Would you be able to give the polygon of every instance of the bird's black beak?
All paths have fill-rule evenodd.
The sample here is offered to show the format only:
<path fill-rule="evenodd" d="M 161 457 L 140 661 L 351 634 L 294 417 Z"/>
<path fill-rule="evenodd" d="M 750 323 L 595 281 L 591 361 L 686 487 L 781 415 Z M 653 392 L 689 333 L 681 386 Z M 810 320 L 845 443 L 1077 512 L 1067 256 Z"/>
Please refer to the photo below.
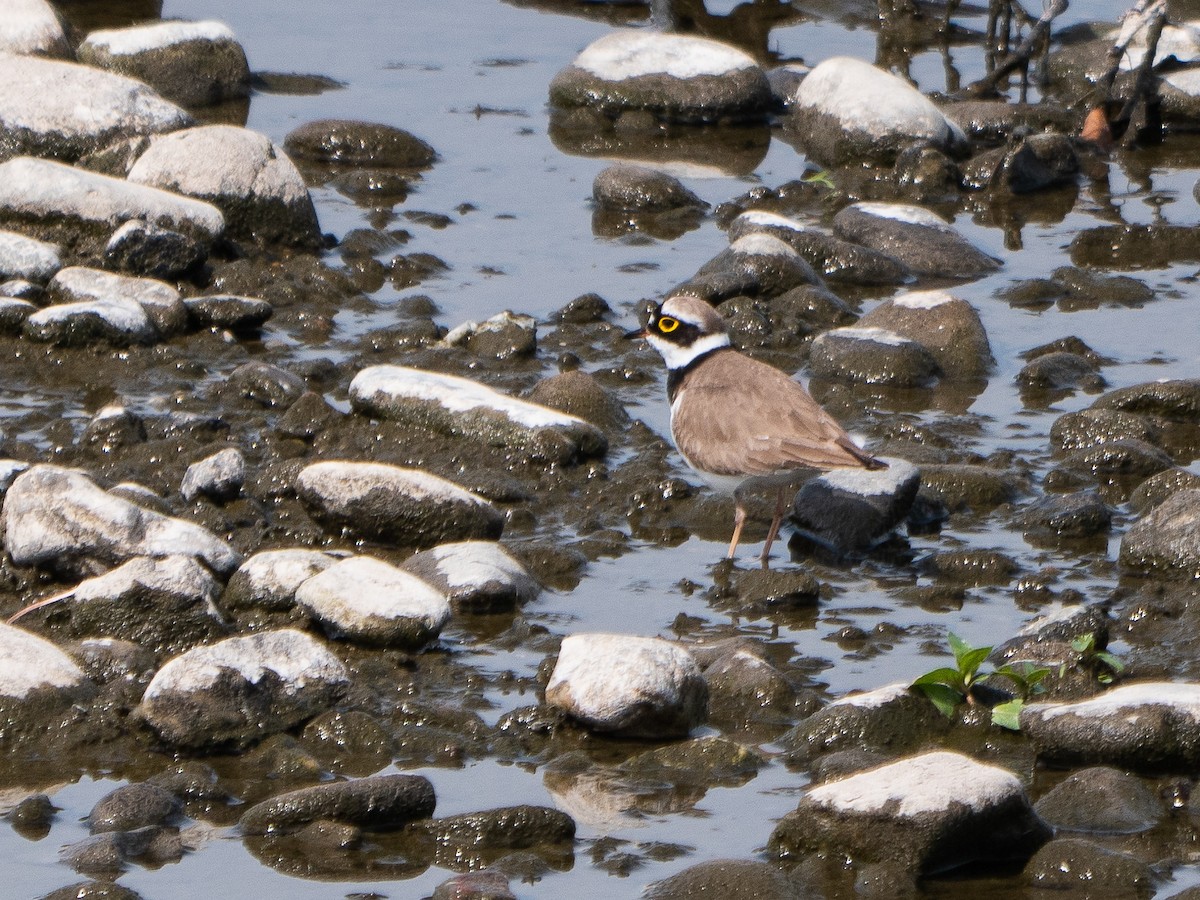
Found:
<path fill-rule="evenodd" d="M 627 332 L 623 336 L 625 340 L 645 339 L 649 335 L 645 328 L 640 328 L 635 330 Z"/>

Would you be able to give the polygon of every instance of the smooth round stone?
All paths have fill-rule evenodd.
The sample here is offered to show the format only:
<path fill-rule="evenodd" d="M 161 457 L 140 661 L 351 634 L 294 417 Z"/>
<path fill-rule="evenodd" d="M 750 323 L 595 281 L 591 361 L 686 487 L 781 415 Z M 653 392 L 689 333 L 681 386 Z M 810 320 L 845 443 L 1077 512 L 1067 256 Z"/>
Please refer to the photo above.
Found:
<path fill-rule="evenodd" d="M 972 279 L 993 271 L 999 266 L 998 262 L 973 246 L 946 221 L 934 213 L 920 206 L 875 202 L 860 202 L 844 208 L 834 216 L 833 225 L 835 233 L 849 241 L 861 244 L 894 257 L 917 275 L 958 279 Z"/>
<path fill-rule="evenodd" d="M 311 614 L 332 634 L 346 639 L 374 644 L 418 648 L 435 639 L 451 616 L 450 604 L 444 594 L 415 575 L 370 557 L 353 557 L 337 563 L 305 581 L 296 591 L 296 602 Z"/>
<path fill-rule="evenodd" d="M 61 21 L 53 5 L 45 0 L 6 0 L 0 11 L 0 52 L 10 54 L 62 58 L 70 58 L 71 50 Z"/>
<path fill-rule="evenodd" d="M 227 501 L 237 496 L 240 492 L 245 480 L 246 470 L 245 458 L 239 450 L 231 447 L 223 450 L 189 466 L 185 473 L 181 486 L 180 491 L 185 500 L 191 501 L 202 495 L 206 496 L 218 501 Z"/>
<path fill-rule="evenodd" d="M 50 280 L 62 267 L 59 250 L 55 245 L 14 232 L 0 230 L 0 281 L 19 279 L 42 284 Z"/>
<path fill-rule="evenodd" d="M 1113 768 L 1095 767 L 1073 773 L 1047 793 L 1037 803 L 1034 808 L 1042 818 L 1058 830 L 1107 834 L 1130 834 L 1147 831 L 1164 817 L 1164 807 L 1156 792 L 1139 779 Z"/>
<path fill-rule="evenodd" d="M 820 335 L 812 344 L 809 365 L 814 377 L 818 377 L 894 387 L 928 387 L 937 380 L 940 370 L 932 354 L 922 345 L 886 329 L 851 326 L 830 330 Z"/>
<path fill-rule="evenodd" d="M 569 66 L 556 75 L 550 85 L 550 105 L 562 108 L 586 107 L 608 118 L 635 111 L 647 112 L 658 119 L 675 122 L 702 123 L 733 120 L 762 120 L 768 112 L 771 94 L 767 77 L 751 57 L 735 47 L 705 38 L 643 30 L 618 30 L 593 41 Z"/>
<path fill-rule="evenodd" d="M 600 205 L 616 209 L 655 212 L 684 208 L 706 209 L 708 205 L 686 187 L 676 178 L 663 172 L 641 166 L 618 164 L 602 170 L 593 181 L 593 200 Z"/>
<path fill-rule="evenodd" d="M 614 732 L 629 736 L 664 738 L 682 736 L 704 721 L 707 708 L 707 686 L 690 652 L 662 639 L 610 634 L 574 634 L 563 639 L 558 659 L 546 689 L 546 703 L 562 709 L 595 731 Z"/>
<path fill-rule="evenodd" d="M 404 562 L 402 568 L 435 587 L 447 597 L 455 610 L 478 613 L 490 613 L 507 611 L 536 598 L 542 588 L 529 571 L 500 544 L 486 541 L 468 541 L 444 544 L 416 554 Z"/>
<path fill-rule="evenodd" d="M 141 306 L 156 335 L 165 338 L 180 334 L 187 325 L 187 314 L 178 290 L 165 282 L 155 279 L 130 277 L 87 267 L 73 266 L 59 271 L 47 286 L 48 293 L 60 304 L 68 303 L 123 304 L 130 301 Z"/>
<path fill-rule="evenodd" d="M 288 153 L 299 159 L 321 163 L 408 169 L 422 169 L 430 167 L 437 158 L 436 151 L 428 144 L 405 130 L 388 125 L 357 121 L 328 119 L 310 122 L 300 126 L 287 135 L 284 145 Z"/>
<path fill-rule="evenodd" d="M 910 291 L 884 301 L 860 319 L 856 326 L 863 328 L 876 327 L 896 333 L 923 346 L 934 359 L 944 378 L 976 378 L 986 376 L 994 362 L 987 335 L 978 313 L 970 303 L 945 291 Z"/>
<path fill-rule="evenodd" d="M 426 819 L 433 814 L 436 804 L 434 789 L 425 776 L 405 774 L 388 774 L 324 784 L 283 793 L 255 805 L 245 812 L 238 824 L 243 834 L 258 835 L 294 831 L 312 822 L 323 820 L 344 823 L 367 829 L 392 830 L 418 819 Z"/>
<path fill-rule="evenodd" d="M 179 811 L 179 804 L 175 797 L 162 788 L 146 783 L 134 783 L 115 789 L 99 800 L 88 815 L 88 825 L 93 834 L 105 832 L 126 831 L 148 826 L 164 824 Z"/>
<path fill-rule="evenodd" d="M 284 610 L 293 606 L 297 589 L 310 578 L 331 567 L 338 561 L 336 557 L 319 551 L 296 548 L 262 551 L 249 557 L 230 578 L 222 598 L 222 604 L 234 608 L 259 608 L 267 610 Z"/>

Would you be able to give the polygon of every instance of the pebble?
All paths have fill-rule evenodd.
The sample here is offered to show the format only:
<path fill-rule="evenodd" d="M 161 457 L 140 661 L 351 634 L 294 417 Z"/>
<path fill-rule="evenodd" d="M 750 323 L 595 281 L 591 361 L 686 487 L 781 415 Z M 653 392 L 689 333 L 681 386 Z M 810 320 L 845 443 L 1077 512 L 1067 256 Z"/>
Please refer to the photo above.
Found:
<path fill-rule="evenodd" d="M 567 462 L 582 458 L 603 455 L 607 448 L 607 439 L 598 428 L 580 419 L 499 393 L 477 382 L 463 378 L 399 366 L 382 365 L 365 368 L 355 376 L 350 385 L 351 405 L 357 412 L 456 437 L 508 448 L 527 460 L 541 462 Z"/>
<path fill-rule="evenodd" d="M 411 547 L 427 547 L 446 541 L 499 538 L 504 526 L 503 514 L 481 497 L 448 480 L 418 469 L 409 469 L 382 463 L 325 461 L 311 464 L 300 471 L 296 479 L 296 491 L 309 513 L 326 528 L 364 538 Z"/>
<path fill-rule="evenodd" d="M 280 794 L 253 806 L 243 814 L 238 824 L 244 835 L 256 835 L 291 832 L 317 821 L 336 822 L 373 830 L 391 830 L 433 815 L 436 803 L 433 786 L 425 776 L 405 774 L 387 774 L 317 785 Z"/>
<path fill-rule="evenodd" d="M 529 571 L 500 544 L 486 541 L 466 541 L 442 544 L 415 554 L 403 563 L 402 568 L 431 585 L 446 596 L 455 611 L 473 613 L 493 613 L 509 611 L 535 599 L 542 588 Z"/>
<path fill-rule="evenodd" d="M 1072 892 L 1090 894 L 1095 891 L 1095 885 L 1103 885 L 1105 896 L 1124 897 L 1133 900 L 1147 900 L 1154 895 L 1159 880 L 1149 866 L 1131 854 L 1077 838 L 1062 837 L 1048 843 L 1038 851 L 1028 863 L 1023 873 L 1023 881 L 1033 889 L 1060 894 Z"/>
<path fill-rule="evenodd" d="M 238 496 L 245 481 L 246 469 L 245 459 L 239 449 L 230 447 L 190 465 L 186 471 L 179 491 L 185 500 L 192 501 L 201 495 L 208 497 L 218 502 L 226 502 Z"/>
<path fill-rule="evenodd" d="M 71 57 L 70 45 L 66 37 L 62 23 L 53 5 L 45 0 L 8 0 L 0 11 L 0 52 L 8 54 L 64 58 Z"/>
<path fill-rule="evenodd" d="M 319 621 L 332 636 L 372 644 L 417 649 L 436 639 L 452 614 L 449 602 L 442 592 L 414 575 L 379 560 L 362 555 L 340 561 L 307 579 L 296 591 L 295 602 Z"/>
<path fill-rule="evenodd" d="M 1082 832 L 1097 834 L 1135 834 L 1153 828 L 1164 816 L 1163 804 L 1155 791 L 1138 778 L 1111 767 L 1093 767 L 1074 772 L 1041 797 L 1035 805 L 1035 810 L 1042 819 L 1059 831 Z"/>
<path fill-rule="evenodd" d="M 100 259 L 114 231 L 128 220 L 141 220 L 188 235 L 207 247 L 223 235 L 225 228 L 224 218 L 218 209 L 210 204 L 175 194 L 46 160 L 19 157 L 0 164 L 0 226 L 15 226 L 38 237 L 72 246 L 80 257 Z"/>
<path fill-rule="evenodd" d="M 336 564 L 337 558 L 320 551 L 295 548 L 261 551 L 248 557 L 230 578 L 221 599 L 222 605 L 232 609 L 247 609 L 254 608 L 270 611 L 288 610 L 295 604 L 295 592 L 306 580 Z"/>
<path fill-rule="evenodd" d="M 304 394 L 307 388 L 303 378 L 277 366 L 262 362 L 255 361 L 242 364 L 233 370 L 226 379 L 226 389 L 266 407 L 289 407 Z"/>
<path fill-rule="evenodd" d="M 660 212 L 685 208 L 704 210 L 708 208 L 708 204 L 687 188 L 676 178 L 663 172 L 641 166 L 618 164 L 602 170 L 595 178 L 593 184 L 593 200 L 601 206 L 622 210 L 645 212 Z"/>
<path fill-rule="evenodd" d="M 985 377 L 995 363 L 986 332 L 978 313 L 970 303 L 945 290 L 905 292 L 885 300 L 859 319 L 857 328 L 881 328 L 920 344 L 933 358 L 943 378 L 956 379 Z"/>
<path fill-rule="evenodd" d="M 321 246 L 321 236 L 313 203 L 303 178 L 292 161 L 265 136 L 257 132 L 229 125 L 207 125 L 152 138 L 149 148 L 140 156 L 127 177 L 130 182 L 166 190 L 212 204 L 222 211 L 230 238 L 268 245 L 278 245 L 315 250 Z"/>
<path fill-rule="evenodd" d="M 546 703 L 564 710 L 594 731 L 659 739 L 683 736 L 705 721 L 708 689 L 697 665 L 688 650 L 662 639 L 594 633 L 570 635 L 563 639 L 557 661 L 546 688 Z"/>
<path fill-rule="evenodd" d="M 0 231 L 0 281 L 19 279 L 45 285 L 62 267 L 59 247 L 15 232 Z"/>
<path fill-rule="evenodd" d="M 583 107 L 612 120 L 623 113 L 648 112 L 659 120 L 695 124 L 723 121 L 762 121 L 768 112 L 772 93 L 765 74 L 752 57 L 735 47 L 705 38 L 643 30 L 620 30 L 608 33 L 590 44 L 569 66 L 555 75 L 550 85 L 550 104 L 563 109 Z"/>
<path fill-rule="evenodd" d="M 239 554 L 208 530 L 192 522 L 164 516 L 106 492 L 81 472 L 41 463 L 20 474 L 5 495 L 5 549 L 17 566 L 45 566 L 58 571 L 76 571 L 114 565 L 135 557 L 193 556 L 219 574 L 229 574 L 242 562 Z"/>
<path fill-rule="evenodd" d="M 783 818 L 771 835 L 767 852 L 784 860 L 818 852 L 849 858 L 857 868 L 872 863 L 883 863 L 909 871 L 941 871 L 973 863 L 1009 861 L 1030 856 L 1051 837 L 1052 830 L 1036 816 L 1017 777 L 1005 769 L 979 763 L 957 752 L 936 751 L 905 759 L 810 789 L 794 811 Z"/>
<path fill-rule="evenodd" d="M 1062 495 L 1053 495 L 1045 497 L 1023 510 L 1016 521 L 1027 539 L 1037 543 L 1047 542 L 1054 543 L 1062 539 L 1080 539 L 1108 533 L 1111 524 L 1112 511 L 1095 493 L 1086 491 Z"/>
<path fill-rule="evenodd" d="M 972 512 L 982 515 L 1000 505 L 1017 499 L 1023 491 L 1023 485 L 1007 471 L 979 464 L 963 463 L 948 463 L 944 464 L 925 464 L 920 467 L 922 481 L 919 495 L 942 504 L 951 512 Z"/>
<path fill-rule="evenodd" d="M 822 281 L 810 265 L 788 244 L 767 233 L 751 233 L 734 241 L 730 246 L 702 266 L 693 277 L 672 289 L 670 293 L 696 296 L 715 304 L 740 296 L 772 298 L 782 295 L 795 288 L 807 285 L 821 285 Z"/>
<path fill-rule="evenodd" d="M 388 168 L 417 169 L 429 168 L 438 157 L 433 147 L 405 130 L 388 125 L 348 120 L 318 120 L 301 125 L 287 135 L 284 145 L 286 151 L 294 157 L 313 162 L 354 166 L 372 166 Z"/>
<path fill-rule="evenodd" d="M 249 97 L 251 77 L 245 53 L 229 26 L 217 21 L 185 21 L 173 20 L 122 28 L 91 31 L 76 50 L 80 62 L 139 80 L 153 87 L 162 96 L 189 109 Z"/>
<path fill-rule="evenodd" d="M 87 817 L 87 823 L 92 834 L 119 831 L 127 831 L 149 826 L 164 825 L 180 811 L 180 805 L 174 796 L 162 788 L 144 782 L 125 785 L 108 793 L 97 802 Z"/>
<path fill-rule="evenodd" d="M 238 334 L 251 334 L 257 332 L 274 314 L 274 307 L 266 301 L 256 298 L 222 294 L 216 294 L 187 298 L 183 301 L 191 321 L 198 327 L 228 330 Z"/>
<path fill-rule="evenodd" d="M 904 146 L 920 142 L 945 152 L 957 154 L 967 151 L 967 140 L 963 131 L 906 80 L 860 60 L 848 57 L 832 57 L 820 63 L 800 82 L 790 103 L 787 127 L 798 133 L 806 151 L 811 157 L 827 165 L 866 160 L 890 164 Z"/>
<path fill-rule="evenodd" d="M 864 245 L 895 258 L 917 275 L 962 280 L 974 279 L 995 270 L 999 264 L 965 240 L 950 224 L 936 214 L 922 207 L 910 205 L 865 201 L 846 206 L 833 217 L 834 232 L 846 240 Z"/>
<path fill-rule="evenodd" d="M 299 631 L 285 629 L 229 638 L 190 650 L 164 664 L 149 684 L 135 713 L 170 746 L 196 750 L 233 746 L 245 747 L 287 729 L 324 710 L 345 693 L 349 686 L 349 675 L 344 665 L 317 640 Z"/>
<path fill-rule="evenodd" d="M 72 161 L 124 138 L 174 131 L 192 124 L 192 118 L 182 109 L 159 96 L 143 82 L 83 65 L 38 57 L 0 54 L 0 141 L 8 156 L 27 155 Z"/>

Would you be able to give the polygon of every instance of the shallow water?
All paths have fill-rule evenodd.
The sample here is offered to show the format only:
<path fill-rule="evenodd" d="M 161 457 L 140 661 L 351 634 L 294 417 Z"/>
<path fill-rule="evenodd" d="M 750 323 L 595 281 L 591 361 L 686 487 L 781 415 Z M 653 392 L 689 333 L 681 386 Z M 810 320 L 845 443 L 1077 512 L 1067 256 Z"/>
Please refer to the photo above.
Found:
<path fill-rule="evenodd" d="M 542 318 L 580 293 L 598 292 L 633 326 L 635 305 L 683 280 L 725 246 L 725 236 L 712 221 L 672 242 L 594 237 L 589 199 L 593 177 L 611 161 L 566 155 L 547 135 L 546 89 L 551 77 L 612 26 L 606 21 L 483 0 L 253 4 L 235 0 L 166 0 L 162 16 L 226 21 L 243 42 L 254 70 L 321 73 L 348 86 L 314 96 L 256 95 L 247 124 L 278 141 L 306 120 L 337 117 L 385 122 L 408 129 L 434 144 L 442 159 L 416 186 L 391 223 L 413 233 L 403 252 L 430 252 L 449 263 L 450 271 L 409 291 L 379 290 L 373 309 L 346 311 L 325 344 L 295 347 L 295 356 L 347 357 L 362 334 L 395 321 L 397 300 L 420 293 L 434 298 L 446 327 L 508 309 Z M 968 397 L 941 396 L 918 414 L 878 405 L 876 418 L 905 414 L 919 421 L 967 412 L 984 422 L 972 448 L 982 455 L 1013 450 L 1039 474 L 1046 470 L 1048 430 L 1056 415 L 1091 404 L 1082 392 L 1045 409 L 1026 409 L 1013 383 L 1023 350 L 1072 334 L 1117 363 L 1103 370 L 1111 387 L 1196 375 L 1200 357 L 1194 322 L 1199 293 L 1195 265 L 1131 272 L 1153 286 L 1159 296 L 1145 307 L 1031 311 L 1012 308 L 995 294 L 1015 280 L 1043 275 L 1070 262 L 1065 247 L 1079 230 L 1110 221 L 1196 223 L 1200 213 L 1191 189 L 1200 175 L 1200 142 L 1176 138 L 1164 150 L 1139 154 L 1133 171 L 1111 165 L 1106 196 L 1084 184 L 1065 214 L 1053 198 L 1021 203 L 1001 228 L 990 210 L 958 215 L 954 223 L 970 240 L 1005 263 L 996 274 L 953 290 L 980 310 L 998 365 L 984 388 Z M 523 611 L 526 619 L 557 634 L 598 630 L 668 636 L 679 613 L 790 646 L 834 696 L 911 678 L 941 662 L 926 650 L 950 629 L 976 645 L 1004 640 L 1034 614 L 1014 602 L 1012 586 L 970 588 L 960 608 L 931 611 L 905 598 L 899 589 L 926 582 L 911 572 L 874 562 L 819 574 L 833 592 L 811 616 L 735 620 L 681 587 L 684 580 L 711 584 L 710 570 L 725 552 L 723 542 L 694 537 L 674 547 L 633 540 L 633 553 L 593 561 L 574 590 L 548 591 Z M 591 810 L 551 791 L 543 773 L 483 759 L 459 769 L 423 768 L 437 790 L 439 816 L 516 803 L 561 804 L 581 825 L 573 867 L 512 888 L 522 898 L 637 896 L 645 885 L 708 858 L 751 856 L 766 843 L 772 821 L 793 808 L 804 779 L 775 763 L 740 788 L 714 788 L 692 805 L 668 814 L 621 814 L 621 798 L 596 797 Z M 120 881 L 148 898 L 197 896 L 327 898 L 372 891 L 387 897 L 422 897 L 453 873 L 435 867 L 406 882 L 321 882 L 276 872 L 251 856 L 241 841 L 220 830 L 194 836 L 198 850 L 157 871 L 133 867 Z M 86 836 L 77 819 L 118 782 L 85 778 L 52 794 L 61 811 L 48 838 L 34 842 L 0 828 L 7 896 L 36 896 L 72 878 L 57 860 L 58 847 Z M 1116 584 L 1115 567 L 1031 546 L 993 517 L 950 521 L 940 535 L 911 539 L 916 555 L 935 549 L 984 546 L 1011 554 L 1028 574 L 1056 570 L 1055 583 L 1099 600 Z M 815 63 L 834 54 L 874 57 L 875 35 L 865 26 L 802 21 L 773 30 L 768 46 L 775 57 Z M 689 187 L 714 206 L 761 184 L 775 186 L 800 176 L 804 161 L 788 144 L 775 140 L 752 174 L 684 178 Z M 532 676 L 543 657 L 479 644 L 469 631 L 451 629 L 442 642 L 478 671 Z M 593 862 L 588 847 L 607 834 L 635 852 L 659 841 L 688 849 L 618 875 Z M 379 219 L 331 189 L 315 189 L 322 229 L 338 236 Z M 659 384 L 621 394 L 631 412 L 665 435 L 668 410 Z M 946 58 L 934 51 L 913 57 L 911 71 L 926 91 L 945 88 Z M 83 407 L 66 392 L 0 408 L 0 417 L 25 413 L 24 403 L 47 403 L 60 415 L 83 422 Z M 835 634 L 849 623 L 871 634 L 880 621 L 896 627 L 863 649 L 839 646 Z M 1067 19 L 1114 20 L 1126 3 L 1076 3 Z M 880 398 L 814 384 L 818 396 L 836 408 Z M 982 68 L 976 51 L 959 47 L 951 52 L 964 83 Z M 491 692 L 487 721 L 534 698 Z M 446 214 L 453 224 L 438 230 L 405 218 L 410 210 Z M 1164 895 L 1196 878 L 1184 867 Z M 290 340 L 268 329 L 267 346 Z M 609 7 L 578 6 L 600 17 Z M 1107 553 L 1114 560 L 1119 526 Z M 720 15 L 732 5 L 709 4 Z"/>

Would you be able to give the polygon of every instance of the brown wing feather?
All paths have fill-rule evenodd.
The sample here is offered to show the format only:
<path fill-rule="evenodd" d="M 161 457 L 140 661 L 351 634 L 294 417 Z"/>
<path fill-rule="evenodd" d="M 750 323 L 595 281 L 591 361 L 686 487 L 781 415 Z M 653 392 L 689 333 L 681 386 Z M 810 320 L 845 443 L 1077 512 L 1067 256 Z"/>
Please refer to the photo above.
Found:
<path fill-rule="evenodd" d="M 724 474 L 762 475 L 791 468 L 879 467 L 878 463 L 856 446 L 841 426 L 815 402 L 802 386 L 777 369 L 731 351 L 711 356 L 684 378 L 677 396 L 672 428 L 678 448 L 692 466 L 702 471 Z"/>

